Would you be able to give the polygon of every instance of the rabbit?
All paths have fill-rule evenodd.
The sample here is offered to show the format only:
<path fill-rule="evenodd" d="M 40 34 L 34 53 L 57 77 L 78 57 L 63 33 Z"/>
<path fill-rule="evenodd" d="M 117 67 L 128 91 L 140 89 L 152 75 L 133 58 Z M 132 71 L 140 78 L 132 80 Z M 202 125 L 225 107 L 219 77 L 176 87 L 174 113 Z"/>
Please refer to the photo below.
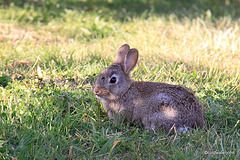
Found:
<path fill-rule="evenodd" d="M 205 122 L 203 112 L 203 108 L 198 99 L 193 95 L 195 94 L 182 86 L 156 82 L 149 82 L 135 81 L 130 78 L 130 73 L 135 66 L 138 60 L 138 50 L 134 48 L 130 49 L 129 44 L 124 44 L 119 49 L 114 60 L 112 65 L 101 71 L 96 80 L 93 92 L 102 104 L 103 109 L 107 112 L 108 116 L 116 123 L 121 122 L 129 122 L 143 127 L 148 130 L 152 130 L 161 129 L 168 132 L 168 131 L 189 132 L 189 128 L 197 128 L 202 129 Z"/>

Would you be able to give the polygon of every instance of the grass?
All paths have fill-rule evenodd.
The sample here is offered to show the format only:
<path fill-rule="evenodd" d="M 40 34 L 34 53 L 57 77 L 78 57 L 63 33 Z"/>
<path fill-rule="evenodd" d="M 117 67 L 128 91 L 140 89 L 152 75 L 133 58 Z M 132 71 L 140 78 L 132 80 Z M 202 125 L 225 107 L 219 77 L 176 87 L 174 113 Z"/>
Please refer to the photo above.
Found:
<path fill-rule="evenodd" d="M 240 5 L 238 1 L 226 1 L 220 0 L 204 1 L 155 1 L 135 0 L 130 2 L 126 0 L 107 1 L 89 0 L 84 1 L 78 0 L 65 1 L 61 0 L 50 1 L 46 0 L 38 1 L 33 0 L 28 2 L 12 0 L 10 4 L 6 2 L 0 2 L 0 61 L 0 155 L 1 159 L 170 159 L 240 159 L 239 147 L 240 93 L 240 57 L 239 53 L 240 47 L 239 9 Z M 177 134 L 170 135 L 160 132 L 155 134 L 138 127 L 127 124 L 114 126 L 108 118 L 92 92 L 94 81 L 100 71 L 110 65 L 118 48 L 125 42 L 138 49 L 140 53 L 140 58 L 137 66 L 132 73 L 132 78 L 138 80 L 164 82 L 172 84 L 181 84 L 193 90 L 204 106 L 204 112 L 207 124 L 205 129 L 188 134 Z"/>

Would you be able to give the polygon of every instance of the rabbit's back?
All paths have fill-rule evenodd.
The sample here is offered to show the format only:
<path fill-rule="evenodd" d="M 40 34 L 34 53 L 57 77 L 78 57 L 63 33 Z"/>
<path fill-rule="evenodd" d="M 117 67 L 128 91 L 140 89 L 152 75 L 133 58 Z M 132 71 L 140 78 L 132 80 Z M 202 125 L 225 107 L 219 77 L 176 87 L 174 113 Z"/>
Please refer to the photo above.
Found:
<path fill-rule="evenodd" d="M 170 129 L 174 125 L 177 127 L 183 126 L 192 127 L 196 127 L 203 128 L 204 121 L 202 107 L 198 100 L 194 95 L 195 94 L 182 86 L 176 85 L 172 85 L 163 83 L 151 82 L 133 82 L 129 90 L 123 97 L 122 105 L 128 106 L 128 110 L 132 112 L 131 121 L 141 123 L 147 128 L 155 128 L 161 125 L 163 128 Z M 129 108 L 130 105 L 133 108 Z"/>

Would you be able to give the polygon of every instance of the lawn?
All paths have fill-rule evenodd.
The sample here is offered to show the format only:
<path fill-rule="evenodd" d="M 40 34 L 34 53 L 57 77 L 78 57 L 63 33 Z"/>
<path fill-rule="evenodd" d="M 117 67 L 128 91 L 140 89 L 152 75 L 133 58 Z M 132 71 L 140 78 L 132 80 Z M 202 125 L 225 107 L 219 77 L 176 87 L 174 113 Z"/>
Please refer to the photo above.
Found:
<path fill-rule="evenodd" d="M 240 35 L 240 0 L 185 0 L 181 1 L 175 0 L 131 0 L 43 0 L 8 0 L 0 2 L 0 159 L 236 159 L 240 159 Z M 203 105 L 206 122 L 204 130 L 194 130 L 190 133 L 184 134 L 168 134 L 161 132 L 154 133 L 137 126 L 126 124 L 115 126 L 105 113 L 100 103 L 94 95 L 92 91 L 95 79 L 100 71 L 111 64 L 119 47 L 127 42 L 133 48 L 137 48 L 139 52 L 139 61 L 132 73 L 132 79 L 139 81 L 152 81 L 183 85 L 193 91 Z"/>

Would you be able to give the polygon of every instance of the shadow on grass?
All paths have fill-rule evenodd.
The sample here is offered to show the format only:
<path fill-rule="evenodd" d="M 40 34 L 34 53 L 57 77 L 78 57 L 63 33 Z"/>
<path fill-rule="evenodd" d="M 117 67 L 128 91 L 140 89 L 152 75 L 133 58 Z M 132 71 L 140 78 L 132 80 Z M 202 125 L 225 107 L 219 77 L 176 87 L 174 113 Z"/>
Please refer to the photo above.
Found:
<path fill-rule="evenodd" d="M 3 7 L 9 7 L 11 3 L 19 7 L 25 7 L 29 9 L 34 6 L 34 9 L 43 13 L 43 18 L 39 21 L 47 22 L 54 18 L 61 16 L 61 13 L 64 13 L 66 9 L 72 10 L 76 10 L 80 12 L 91 12 L 96 13 L 103 17 L 110 18 L 120 21 L 125 21 L 130 20 L 135 17 L 148 18 L 152 14 L 160 16 L 167 16 L 173 14 L 180 19 L 184 17 L 191 19 L 198 17 L 206 17 L 213 19 L 225 16 L 231 17 L 233 19 L 238 19 L 240 14 L 240 9 L 239 11 L 240 4 L 240 0 L 180 0 L 182 1 L 176 0 L 130 0 L 84 0 L 57 0 L 53 1 L 49 0 L 42 0 L 38 1 L 32 0 L 5 0 L 5 3 L 0 4 Z M 35 17 L 34 21 L 38 21 L 40 17 Z"/>

